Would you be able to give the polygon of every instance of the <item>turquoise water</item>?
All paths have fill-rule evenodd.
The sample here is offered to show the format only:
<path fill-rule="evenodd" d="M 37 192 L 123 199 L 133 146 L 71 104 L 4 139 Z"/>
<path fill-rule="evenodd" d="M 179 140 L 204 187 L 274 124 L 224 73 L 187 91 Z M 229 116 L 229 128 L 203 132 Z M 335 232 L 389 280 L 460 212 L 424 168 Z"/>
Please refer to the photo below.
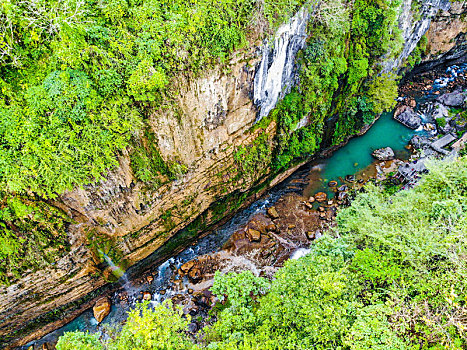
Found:
<path fill-rule="evenodd" d="M 390 146 L 395 152 L 397 158 L 403 158 L 408 156 L 405 146 L 410 139 L 416 132 L 408 128 L 396 121 L 392 118 L 392 113 L 384 113 L 375 123 L 365 135 L 351 139 L 348 144 L 338 150 L 328 158 L 317 162 L 311 172 L 311 176 L 315 181 L 309 189 L 310 193 L 314 191 L 323 190 L 327 188 L 327 183 L 332 180 L 337 180 L 340 184 L 345 176 L 351 174 L 356 174 L 365 169 L 375 161 L 371 154 L 376 149 Z"/>

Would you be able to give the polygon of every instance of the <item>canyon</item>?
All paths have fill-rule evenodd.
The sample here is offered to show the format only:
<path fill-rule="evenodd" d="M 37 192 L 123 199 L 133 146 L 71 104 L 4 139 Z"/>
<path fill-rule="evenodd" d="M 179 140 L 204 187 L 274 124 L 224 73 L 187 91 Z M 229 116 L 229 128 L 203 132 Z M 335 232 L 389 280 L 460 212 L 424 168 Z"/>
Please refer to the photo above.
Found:
<path fill-rule="evenodd" d="M 123 151 L 119 158 L 119 166 L 108 174 L 105 179 L 94 185 L 86 185 L 64 193 L 49 203 L 63 211 L 71 220 L 66 230 L 72 249 L 51 267 L 43 270 L 31 271 L 9 286 L 0 285 L 0 346 L 18 346 L 42 335 L 61 325 L 67 314 L 74 315 L 88 307 L 115 278 L 102 255 L 112 253 L 120 266 L 130 269 L 151 256 L 151 264 L 174 254 L 213 225 L 226 218 L 289 175 L 296 167 L 278 173 L 274 172 L 270 164 L 265 163 L 261 172 L 243 173 L 235 156 L 238 150 L 252 144 L 262 134 L 267 136 L 263 142 L 272 145 L 277 132 L 277 123 L 273 120 L 261 128 L 256 127 L 298 81 L 296 61 L 298 52 L 305 47 L 306 25 L 313 14 L 301 10 L 285 24 L 279 27 L 272 42 L 257 40 L 255 44 L 233 53 L 228 64 L 228 70 L 223 67 L 214 68 L 195 78 L 182 77 L 177 83 L 176 109 L 156 110 L 149 116 L 149 123 L 162 158 L 183 168 L 174 180 L 161 178 L 157 186 L 147 184 L 137 179 L 131 167 L 129 152 Z M 398 57 L 382 62 L 384 72 L 398 71 L 425 34 L 428 42 L 419 64 L 413 71 L 432 70 L 439 64 L 465 62 L 467 54 L 465 41 L 467 5 L 463 2 L 451 2 L 445 0 L 416 2 L 404 0 L 401 6 L 399 25 L 403 40 L 403 47 Z M 163 247 L 180 231 L 187 236 L 176 247 Z"/>

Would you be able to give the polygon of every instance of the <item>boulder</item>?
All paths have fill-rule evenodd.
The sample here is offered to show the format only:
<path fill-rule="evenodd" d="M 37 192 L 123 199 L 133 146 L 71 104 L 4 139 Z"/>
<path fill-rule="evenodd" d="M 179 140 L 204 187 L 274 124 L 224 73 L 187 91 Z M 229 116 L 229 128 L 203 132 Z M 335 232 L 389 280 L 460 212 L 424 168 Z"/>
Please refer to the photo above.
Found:
<path fill-rule="evenodd" d="M 467 128 L 467 120 L 459 115 L 458 115 L 450 121 L 450 123 L 456 130 L 457 131 L 465 131 Z"/>
<path fill-rule="evenodd" d="M 348 186 L 346 184 L 344 184 L 342 185 L 338 188 L 339 193 L 340 192 L 344 192 L 348 190 Z"/>
<path fill-rule="evenodd" d="M 111 307 L 111 302 L 109 298 L 107 297 L 103 297 L 99 299 L 98 299 L 95 304 L 93 308 L 93 314 L 98 323 L 102 322 L 105 317 L 110 313 Z"/>
<path fill-rule="evenodd" d="M 307 231 L 306 233 L 306 237 L 310 240 L 312 240 L 316 239 L 316 233 L 311 231 Z"/>
<path fill-rule="evenodd" d="M 408 109 L 410 109 L 410 107 L 406 105 L 398 105 L 400 106 L 396 107 L 394 114 L 394 117 L 396 117 L 400 115 L 400 114 L 404 112 Z"/>
<path fill-rule="evenodd" d="M 355 179 L 355 175 L 346 175 L 345 177 L 345 181 L 350 182 L 354 182 L 356 178 Z"/>
<path fill-rule="evenodd" d="M 195 260 L 192 260 L 187 262 L 180 267 L 181 272 L 184 274 L 188 273 L 193 267 L 194 266 L 196 262 Z"/>
<path fill-rule="evenodd" d="M 313 203 L 317 200 L 313 197 L 310 197 L 308 201 L 311 203 Z"/>
<path fill-rule="evenodd" d="M 279 218 L 279 215 L 275 207 L 273 206 L 269 208 L 268 207 L 267 213 L 272 219 L 276 219 Z"/>
<path fill-rule="evenodd" d="M 277 228 L 275 224 L 272 223 L 266 226 L 266 230 L 269 232 L 276 232 L 277 230 Z"/>
<path fill-rule="evenodd" d="M 444 105 L 451 107 L 462 107 L 464 103 L 466 96 L 465 94 L 460 91 L 455 91 L 455 92 L 443 94 L 437 98 L 437 101 L 443 104 Z"/>
<path fill-rule="evenodd" d="M 188 331 L 189 333 L 193 333 L 193 334 L 197 332 L 199 329 L 199 327 L 197 323 L 193 322 L 191 322 L 188 326 Z"/>
<path fill-rule="evenodd" d="M 188 274 L 189 279 L 194 283 L 196 283 L 200 281 L 202 277 L 202 273 L 200 269 L 196 267 L 190 270 Z"/>
<path fill-rule="evenodd" d="M 389 147 L 385 147 L 385 148 L 378 149 L 373 152 L 372 155 L 374 157 L 379 160 L 384 161 L 394 159 L 394 157 L 395 155 L 393 150 Z"/>
<path fill-rule="evenodd" d="M 152 298 L 152 296 L 150 292 L 146 291 L 144 292 L 143 293 L 143 300 L 148 301 L 150 301 Z"/>
<path fill-rule="evenodd" d="M 417 135 L 414 135 L 409 142 L 415 149 L 422 149 L 430 145 L 430 140 L 426 137 L 421 136 Z"/>
<path fill-rule="evenodd" d="M 431 131 L 436 129 L 436 128 L 433 124 L 429 123 L 426 123 L 423 127 L 424 130 L 427 131 Z"/>
<path fill-rule="evenodd" d="M 336 187 L 338 185 L 337 181 L 332 180 L 332 182 L 331 180 L 328 184 L 329 187 Z"/>
<path fill-rule="evenodd" d="M 346 192 L 339 192 L 337 196 L 338 201 L 342 201 L 346 199 L 348 197 L 348 193 Z"/>
<path fill-rule="evenodd" d="M 436 103 L 433 108 L 432 117 L 435 119 L 441 118 L 445 118 L 449 117 L 449 110 L 443 104 L 437 103 Z"/>
<path fill-rule="evenodd" d="M 394 117 L 396 120 L 408 127 L 412 129 L 416 129 L 421 126 L 422 122 L 420 116 L 419 116 L 414 112 L 412 108 L 408 107 L 409 108 L 406 108 L 404 112 L 403 112 L 398 115 L 395 114 Z"/>
<path fill-rule="evenodd" d="M 314 197 L 315 197 L 316 201 L 321 202 L 325 202 L 327 199 L 327 194 L 323 192 L 320 192 L 316 193 Z"/>
<path fill-rule="evenodd" d="M 250 242 L 259 242 L 261 239 L 261 232 L 257 230 L 249 228 L 247 231 L 247 236 Z"/>

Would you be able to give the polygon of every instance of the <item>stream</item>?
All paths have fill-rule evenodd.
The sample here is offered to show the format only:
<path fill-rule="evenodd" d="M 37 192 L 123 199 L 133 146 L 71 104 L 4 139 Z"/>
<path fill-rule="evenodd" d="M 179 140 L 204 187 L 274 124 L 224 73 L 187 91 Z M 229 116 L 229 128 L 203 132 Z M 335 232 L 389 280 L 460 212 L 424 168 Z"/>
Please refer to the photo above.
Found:
<path fill-rule="evenodd" d="M 152 282 L 141 285 L 134 285 L 132 280 L 125 280 L 125 275 L 120 279 L 124 291 L 128 296 L 127 308 L 113 303 L 110 314 L 99 324 L 93 316 L 92 309 L 87 310 L 74 320 L 61 328 L 45 336 L 39 340 L 28 344 L 21 349 L 26 349 L 32 345 L 38 347 L 45 343 L 54 343 L 58 337 L 69 331 L 82 331 L 97 332 L 116 327 L 122 324 L 126 318 L 127 312 L 136 301 L 141 300 L 142 292 L 150 290 L 152 295 L 152 302 L 160 302 L 173 296 L 176 292 L 170 288 L 172 276 L 181 265 L 199 256 L 217 251 L 224 245 L 231 235 L 247 223 L 255 214 L 263 212 L 285 194 L 295 192 L 308 197 L 321 190 L 332 196 L 327 183 L 331 180 L 335 180 L 341 183 L 346 175 L 371 170 L 374 159 L 370 154 L 376 149 L 388 146 L 393 148 L 399 158 L 407 158 L 409 154 L 405 147 L 410 139 L 416 132 L 404 126 L 393 119 L 391 113 L 384 113 L 375 123 L 369 131 L 362 136 L 351 139 L 348 144 L 336 151 L 330 158 L 313 161 L 299 169 L 282 183 L 278 185 L 248 207 L 234 215 L 229 221 L 177 255 L 167 260 L 158 266 L 151 269 L 154 273 Z M 297 258 L 306 253 L 305 248 L 298 248 L 293 257 Z"/>

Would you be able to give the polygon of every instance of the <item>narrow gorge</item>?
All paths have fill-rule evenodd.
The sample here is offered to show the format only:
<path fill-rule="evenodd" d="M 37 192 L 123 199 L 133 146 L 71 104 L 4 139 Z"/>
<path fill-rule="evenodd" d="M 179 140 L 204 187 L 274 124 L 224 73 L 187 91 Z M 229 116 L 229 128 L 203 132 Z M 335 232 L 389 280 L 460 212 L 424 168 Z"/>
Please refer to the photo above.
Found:
<path fill-rule="evenodd" d="M 188 35 L 207 43 L 212 34 L 205 28 L 189 28 L 177 38 L 164 37 L 156 23 L 177 32 L 177 7 L 169 14 L 145 1 L 102 5 L 103 18 L 80 9 L 99 7 L 75 1 L 65 2 L 76 12 L 68 13 L 62 29 L 55 29 L 53 19 L 44 20 L 41 33 L 32 23 L 23 34 L 13 18 L 39 4 L 15 4 L 16 9 L 3 7 L 0 14 L 4 30 L 11 28 L 12 40 L 5 34 L 0 43 L 2 101 L 0 105 L 0 149 L 0 180 L 2 184 L 0 214 L 0 244 L 6 243 L 0 252 L 0 347 L 17 348 L 43 336 L 71 321 L 123 283 L 116 267 L 128 278 L 137 278 L 140 272 L 178 254 L 202 236 L 207 235 L 290 176 L 305 163 L 330 155 L 357 135 L 365 133 L 383 112 L 395 108 L 399 84 L 420 75 L 467 63 L 467 3 L 460 1 L 438 0 L 360 1 L 296 1 L 288 7 L 265 1 L 249 1 L 234 20 L 228 3 L 219 11 L 223 17 L 211 27 L 216 35 L 228 27 L 220 40 L 223 44 L 210 58 L 188 43 Z M 33 135 L 50 154 L 36 156 L 37 145 L 20 141 Z M 96 23 L 71 32 L 79 17 L 89 15 Z M 130 71 L 117 77 L 109 67 L 119 60 L 129 60 L 120 68 Z M 103 129 L 87 129 L 86 120 L 104 119 Z M 81 139 L 83 143 L 59 154 L 61 144 Z M 56 41 L 47 42 L 34 39 L 36 34 L 57 35 Z M 44 136 L 52 118 L 60 124 L 49 133 L 64 137 Z M 71 151 L 91 157 L 82 161 L 71 159 Z M 129 28 L 127 33 L 110 33 L 117 24 Z M 91 169 L 89 164 L 100 156 L 104 165 Z M 40 66 L 43 70 L 28 81 L 28 73 Z M 78 180 L 65 177 L 62 163 Z M 134 34 L 133 48 L 124 46 Z M 27 43 L 35 45 L 30 54 L 25 51 Z M 140 24 L 143 18 L 158 29 Z M 13 152 L 25 158 L 19 165 Z M 159 58 L 154 51 L 168 49 Z M 116 86 L 128 95 L 120 98 Z M 93 75 L 97 65 L 107 66 Z M 22 247 L 9 243 L 12 236 Z M 187 17 L 202 16 L 194 10 Z M 8 136 L 11 130 L 20 130 L 17 135 Z M 41 263 L 29 263 L 28 255 Z M 68 127 L 79 131 L 68 135 Z M 103 104 L 96 107 L 91 99 Z"/>

